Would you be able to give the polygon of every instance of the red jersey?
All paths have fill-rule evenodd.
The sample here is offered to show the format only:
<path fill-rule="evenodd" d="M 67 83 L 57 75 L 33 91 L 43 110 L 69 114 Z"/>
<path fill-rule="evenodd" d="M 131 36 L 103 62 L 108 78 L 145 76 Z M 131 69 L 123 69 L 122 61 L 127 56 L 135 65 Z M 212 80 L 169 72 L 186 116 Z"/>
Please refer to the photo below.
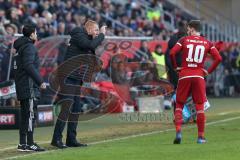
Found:
<path fill-rule="evenodd" d="M 204 68 L 204 63 L 206 59 L 208 53 L 212 56 L 214 61 L 210 67 L 208 68 L 208 72 L 209 74 L 215 69 L 222 59 L 218 51 L 212 43 L 203 37 L 199 36 L 186 36 L 179 40 L 172 49 L 170 53 L 171 58 L 173 65 L 175 69 L 177 68 L 177 64 L 176 62 L 175 55 L 180 52 L 182 56 L 181 57 L 182 59 L 181 70 L 179 73 L 179 78 L 192 77 L 198 77 L 203 78 L 205 74 L 203 70 Z"/>

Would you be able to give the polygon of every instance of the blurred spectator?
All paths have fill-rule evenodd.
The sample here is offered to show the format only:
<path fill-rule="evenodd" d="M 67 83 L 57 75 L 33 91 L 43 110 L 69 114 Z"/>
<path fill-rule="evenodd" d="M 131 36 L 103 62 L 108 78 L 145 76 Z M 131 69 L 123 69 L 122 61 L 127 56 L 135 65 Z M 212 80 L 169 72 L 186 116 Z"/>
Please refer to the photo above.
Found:
<path fill-rule="evenodd" d="M 167 73 L 165 69 L 166 68 L 165 61 L 165 56 L 163 52 L 162 51 L 162 46 L 160 45 L 156 45 L 155 49 L 152 53 L 153 59 L 156 67 L 158 71 L 158 75 L 159 77 L 167 79 Z"/>
<path fill-rule="evenodd" d="M 240 72 L 240 55 L 239 53 L 236 61 L 236 66 L 238 70 L 239 74 Z M 239 50 L 240 50 L 240 49 L 239 48 Z"/>
<path fill-rule="evenodd" d="M 65 35 L 66 33 L 66 28 L 65 23 L 61 22 L 58 24 L 58 35 Z"/>
<path fill-rule="evenodd" d="M 4 37 L 0 37 L 0 82 L 2 82 L 6 80 L 7 78 L 9 59 L 10 56 L 9 56 L 11 44 L 10 46 L 7 41 L 9 40 Z"/>
<path fill-rule="evenodd" d="M 6 24 L 5 27 L 6 34 L 9 35 L 13 36 L 14 34 L 18 33 L 18 29 L 17 26 L 16 26 L 13 24 Z"/>
<path fill-rule="evenodd" d="M 69 41 L 70 40 L 67 40 L 63 42 L 59 45 L 58 50 L 57 65 L 60 65 L 64 60 L 65 55 L 67 50 L 67 48 L 69 44 L 68 45 Z"/>
<path fill-rule="evenodd" d="M 10 22 L 10 21 L 6 19 L 5 15 L 5 11 L 4 10 L 0 8 L 0 35 L 4 35 L 8 34 L 6 33 L 4 25 L 7 24 L 11 23 Z"/>
<path fill-rule="evenodd" d="M 214 95 L 218 97 L 221 96 L 225 95 L 224 94 L 224 83 L 225 77 L 226 77 L 224 73 L 225 71 L 224 72 L 224 68 L 223 64 L 220 64 L 217 68 L 215 72 L 216 76 L 216 80 L 214 84 Z"/>
<path fill-rule="evenodd" d="M 133 80 L 133 86 L 137 86 L 146 85 L 154 81 L 155 81 L 155 82 L 159 80 L 158 74 L 154 65 L 154 64 L 149 61 L 147 61 L 142 63 L 141 62 L 139 70 L 135 71 L 133 75 L 134 79 Z"/>
<path fill-rule="evenodd" d="M 16 8 L 11 8 L 10 11 L 9 19 L 11 23 L 16 25 L 18 29 L 20 29 L 22 25 L 21 22 L 20 15 L 22 14 L 20 10 Z"/>
<path fill-rule="evenodd" d="M 129 83 L 129 79 L 127 77 L 127 72 L 125 64 L 126 64 L 127 60 L 125 56 L 121 55 L 116 55 L 112 58 L 111 67 L 111 78 L 113 83 L 118 84 L 127 84 Z"/>
<path fill-rule="evenodd" d="M 237 47 L 236 46 L 232 46 L 230 50 L 230 54 L 228 55 L 230 58 L 231 66 L 234 70 L 237 69 L 236 63 L 238 55 L 239 55 L 239 51 Z"/>
<path fill-rule="evenodd" d="M 150 51 L 148 47 L 148 42 L 146 41 L 141 41 L 141 45 L 139 49 L 134 56 L 133 60 L 131 61 L 143 62 L 141 61 L 146 61 L 148 60 L 153 61 L 153 58 Z"/>

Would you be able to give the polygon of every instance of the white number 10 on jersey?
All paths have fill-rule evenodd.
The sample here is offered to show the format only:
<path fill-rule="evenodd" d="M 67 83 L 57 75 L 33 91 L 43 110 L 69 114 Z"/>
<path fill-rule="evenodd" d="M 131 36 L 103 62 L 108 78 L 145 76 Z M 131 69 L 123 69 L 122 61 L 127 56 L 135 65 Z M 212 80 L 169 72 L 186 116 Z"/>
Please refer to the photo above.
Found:
<path fill-rule="evenodd" d="M 195 49 L 194 56 L 193 53 L 193 49 L 194 45 L 192 44 L 188 44 L 190 45 L 187 45 L 188 50 L 189 48 L 188 57 L 186 59 L 187 62 L 191 62 L 202 63 L 204 55 L 205 49 L 205 47 L 201 45 L 197 45 Z"/>

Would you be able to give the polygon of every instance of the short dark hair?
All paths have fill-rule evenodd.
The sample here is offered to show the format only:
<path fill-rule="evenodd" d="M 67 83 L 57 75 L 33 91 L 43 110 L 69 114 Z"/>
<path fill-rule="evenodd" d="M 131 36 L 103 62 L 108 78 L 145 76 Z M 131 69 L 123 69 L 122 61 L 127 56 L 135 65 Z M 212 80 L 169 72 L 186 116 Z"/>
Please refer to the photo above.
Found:
<path fill-rule="evenodd" d="M 159 44 L 157 44 L 155 48 L 156 49 L 161 48 L 162 50 L 162 46 Z"/>
<path fill-rule="evenodd" d="M 24 26 L 22 30 L 22 32 L 25 37 L 30 37 L 31 34 L 35 32 L 36 28 L 36 26 L 32 24 L 28 24 L 24 25 Z"/>
<path fill-rule="evenodd" d="M 188 24 L 187 26 L 191 28 L 193 28 L 198 32 L 200 32 L 202 28 L 200 20 L 191 20 Z"/>

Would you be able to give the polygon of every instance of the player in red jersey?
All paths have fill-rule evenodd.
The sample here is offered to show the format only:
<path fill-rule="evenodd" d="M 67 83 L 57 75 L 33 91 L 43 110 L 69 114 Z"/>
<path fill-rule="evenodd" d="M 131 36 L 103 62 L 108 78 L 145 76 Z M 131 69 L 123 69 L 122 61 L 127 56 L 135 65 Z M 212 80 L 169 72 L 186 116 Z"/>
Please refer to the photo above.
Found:
<path fill-rule="evenodd" d="M 198 138 L 197 143 L 205 143 L 206 141 L 204 137 L 205 120 L 204 107 L 204 102 L 206 101 L 206 97 L 205 82 L 204 77 L 213 72 L 218 65 L 222 59 L 218 51 L 212 43 L 200 35 L 201 25 L 200 21 L 196 20 L 191 20 L 187 26 L 187 30 L 188 36 L 181 38 L 172 49 L 170 53 L 172 63 L 175 69 L 179 73 L 179 78 L 177 87 L 176 100 L 176 108 L 174 113 L 175 117 L 176 137 L 173 144 L 180 144 L 182 136 L 181 131 L 181 126 L 183 121 L 182 114 L 182 110 L 185 102 L 191 93 L 196 108 L 197 116 Z M 208 53 L 213 57 L 213 63 L 208 69 L 204 69 L 204 63 Z M 178 67 L 176 62 L 175 55 L 180 52 L 181 53 L 182 61 L 181 67 Z"/>

